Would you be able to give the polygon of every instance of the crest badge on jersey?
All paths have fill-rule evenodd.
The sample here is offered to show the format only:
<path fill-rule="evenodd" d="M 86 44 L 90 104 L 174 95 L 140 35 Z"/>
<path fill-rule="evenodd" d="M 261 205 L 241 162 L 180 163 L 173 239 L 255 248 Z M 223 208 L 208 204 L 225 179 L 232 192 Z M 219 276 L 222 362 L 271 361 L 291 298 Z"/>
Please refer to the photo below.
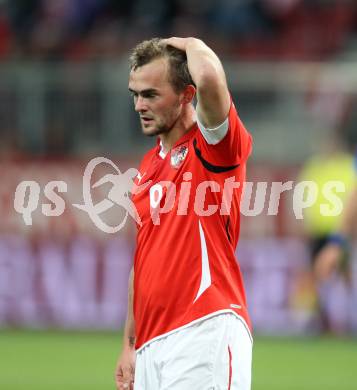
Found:
<path fill-rule="evenodd" d="M 188 143 L 185 143 L 171 150 L 170 162 L 172 167 L 176 169 L 178 169 L 182 164 L 186 157 L 188 153 Z"/>

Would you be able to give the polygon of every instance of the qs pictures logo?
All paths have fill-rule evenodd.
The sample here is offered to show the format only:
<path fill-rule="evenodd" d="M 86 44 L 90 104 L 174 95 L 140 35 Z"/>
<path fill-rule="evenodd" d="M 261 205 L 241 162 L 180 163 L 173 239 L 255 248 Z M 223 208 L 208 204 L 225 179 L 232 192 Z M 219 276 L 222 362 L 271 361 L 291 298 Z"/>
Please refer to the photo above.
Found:
<path fill-rule="evenodd" d="M 118 166 L 108 159 L 103 157 L 96 157 L 89 162 L 85 169 L 83 176 L 83 204 L 79 204 L 73 203 L 72 206 L 86 212 L 96 227 L 106 233 L 115 233 L 121 230 L 125 224 L 129 215 L 141 226 L 141 220 L 130 195 L 133 193 L 138 193 L 145 189 L 151 183 L 150 181 L 138 187 L 134 181 L 139 172 L 134 168 L 130 168 L 122 174 Z M 15 192 L 14 205 L 15 210 L 22 215 L 26 225 L 32 225 L 32 214 L 38 208 L 41 191 L 41 187 L 39 183 L 35 181 L 23 181 L 17 187 Z M 57 193 L 65 193 L 69 190 L 67 183 L 63 181 L 51 181 L 44 186 L 44 195 L 51 203 L 42 204 L 41 210 L 43 215 L 48 216 L 61 216 L 64 212 L 66 207 L 65 200 Z M 104 222 L 100 215 L 115 205 L 122 207 L 125 211 L 123 219 L 115 226 L 111 226 Z M 92 189 L 100 186 L 106 183 L 113 184 L 106 198 L 94 204 L 92 194 Z M 114 169 L 115 174 L 107 174 L 103 177 L 91 185 L 91 181 L 95 170 L 101 164 L 105 164 Z"/>

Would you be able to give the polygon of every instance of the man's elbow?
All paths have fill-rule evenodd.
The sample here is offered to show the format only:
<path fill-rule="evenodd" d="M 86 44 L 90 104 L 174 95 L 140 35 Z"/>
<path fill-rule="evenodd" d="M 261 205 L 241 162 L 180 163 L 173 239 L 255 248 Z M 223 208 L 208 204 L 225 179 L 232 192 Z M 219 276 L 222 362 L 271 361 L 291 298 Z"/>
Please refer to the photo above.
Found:
<path fill-rule="evenodd" d="M 211 61 L 201 66 L 199 73 L 198 72 L 196 83 L 198 91 L 199 92 L 205 93 L 205 91 L 213 91 L 221 88 L 226 86 L 226 80 L 225 75 L 223 69 L 220 64 L 216 64 L 212 61 Z"/>

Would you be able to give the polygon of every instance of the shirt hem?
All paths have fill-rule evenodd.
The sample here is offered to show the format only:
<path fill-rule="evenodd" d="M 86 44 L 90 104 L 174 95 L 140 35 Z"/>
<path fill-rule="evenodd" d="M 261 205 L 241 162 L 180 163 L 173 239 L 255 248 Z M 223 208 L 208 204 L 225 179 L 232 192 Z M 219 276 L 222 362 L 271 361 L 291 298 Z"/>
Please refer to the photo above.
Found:
<path fill-rule="evenodd" d="M 252 344 L 253 344 L 253 338 L 249 327 L 247 323 L 243 317 L 235 312 L 235 311 L 228 309 L 223 309 L 225 310 L 220 310 L 199 318 L 179 327 L 155 337 L 146 342 L 137 349 L 136 348 L 136 353 L 138 353 L 147 346 L 153 342 L 177 332 L 184 329 L 199 323 L 210 318 L 218 315 L 223 314 L 229 313 L 235 315 L 243 324 L 247 332 Z"/>

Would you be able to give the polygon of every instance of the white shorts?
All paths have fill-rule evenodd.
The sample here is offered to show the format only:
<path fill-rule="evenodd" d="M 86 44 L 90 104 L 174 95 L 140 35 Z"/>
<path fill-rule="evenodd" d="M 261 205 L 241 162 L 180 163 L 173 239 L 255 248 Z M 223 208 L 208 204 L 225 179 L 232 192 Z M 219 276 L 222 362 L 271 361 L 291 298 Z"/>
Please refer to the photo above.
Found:
<path fill-rule="evenodd" d="M 152 341 L 137 353 L 134 386 L 134 390 L 249 390 L 251 385 L 252 340 L 245 323 L 236 315 L 229 313 L 225 313 L 211 317 Z"/>

